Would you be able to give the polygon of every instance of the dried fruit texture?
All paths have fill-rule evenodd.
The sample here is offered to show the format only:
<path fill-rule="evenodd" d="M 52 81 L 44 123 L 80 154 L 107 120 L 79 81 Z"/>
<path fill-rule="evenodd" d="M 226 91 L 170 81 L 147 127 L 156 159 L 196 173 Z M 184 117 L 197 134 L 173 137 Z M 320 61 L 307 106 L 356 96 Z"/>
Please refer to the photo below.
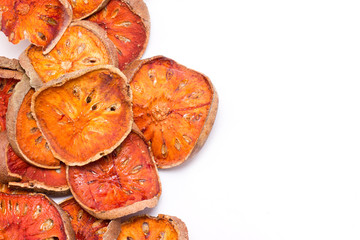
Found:
<path fill-rule="evenodd" d="M 72 13 L 72 9 L 66 0 L 44 0 L 40 1 L 28 0 L 2 0 L 0 7 L 0 24 L 1 29 L 12 43 L 16 44 L 23 39 L 28 39 L 32 43 L 38 46 L 44 47 L 44 52 L 50 51 L 55 45 L 71 21 Z"/>
<path fill-rule="evenodd" d="M 99 10 L 105 6 L 109 0 L 68 0 L 68 1 L 71 5 L 73 9 L 73 20 L 79 20 L 87 17 Z"/>
<path fill-rule="evenodd" d="M 40 194 L 23 195 L 25 194 L 16 195 L 0 193 L 0 239 L 25 239 L 29 240 L 50 239 L 66 240 L 75 239 L 71 226 L 67 217 L 56 203 L 51 200 L 44 195 Z"/>
<path fill-rule="evenodd" d="M 74 230 L 77 240 L 97 240 L 116 239 L 120 231 L 120 221 L 101 220 L 94 217 L 82 209 L 80 205 L 72 198 L 67 199 L 60 203 L 60 207 L 68 214 L 71 221 L 71 224 Z"/>
<path fill-rule="evenodd" d="M 119 68 L 122 70 L 130 63 L 135 60 L 140 58 L 143 54 L 146 48 L 149 39 L 150 23 L 148 10 L 146 4 L 141 0 L 111 0 L 105 8 L 88 18 L 88 20 L 96 23 L 105 29 L 109 38 L 110 38 L 117 48 L 117 53 L 119 61 Z"/>
<path fill-rule="evenodd" d="M 143 139 L 133 131 L 117 149 L 100 160 L 82 167 L 68 167 L 67 172 L 68 182 L 73 195 L 79 204 L 87 211 L 96 217 L 104 219 L 112 219 L 127 215 L 144 209 L 146 207 L 154 207 L 157 203 L 159 197 L 161 193 L 161 189 L 156 167 L 153 161 L 151 153 Z"/>
<path fill-rule="evenodd" d="M 158 217 L 154 217 L 145 215 L 141 216 L 134 217 L 127 221 L 121 224 L 121 232 L 117 240 L 181 240 L 188 240 L 188 233 L 186 225 L 178 218 L 172 216 L 162 215 L 158 215 Z"/>
<path fill-rule="evenodd" d="M 132 116 L 131 93 L 126 78 L 118 69 L 111 66 L 99 66 L 91 68 L 85 69 L 66 75 L 59 79 L 53 84 L 46 85 L 33 95 L 32 106 L 32 110 L 38 125 L 55 157 L 68 165 L 83 165 L 96 160 L 109 153 L 117 147 L 125 138 L 131 130 L 132 120 Z"/>
<path fill-rule="evenodd" d="M 15 86 L 14 93 L 9 102 L 8 106 L 7 119 L 6 123 L 8 131 L 7 131 L 10 143 L 17 155 L 31 164 L 39 167 L 51 169 L 60 168 L 60 161 L 54 158 L 45 140 L 37 126 L 36 122 L 31 112 L 31 100 L 35 90 L 30 87 L 29 81 L 24 81 L 24 80 Z"/>
<path fill-rule="evenodd" d="M 218 98 L 216 92 L 208 78 L 200 73 L 185 67 L 170 59 L 160 56 L 134 63 L 132 70 L 126 73 L 130 80 L 130 85 L 133 92 L 133 102 L 134 120 L 137 125 L 144 134 L 146 139 L 151 147 L 158 167 L 163 168 L 168 168 L 176 166 L 182 163 L 189 158 L 190 154 L 199 150 L 204 143 L 209 133 L 214 122 L 217 110 Z"/>
<path fill-rule="evenodd" d="M 44 55 L 39 47 L 34 46 L 30 46 L 20 55 L 20 62 L 23 67 L 31 79 L 31 86 L 37 89 L 45 83 L 58 78 L 64 74 L 85 68 L 97 65 L 106 64 L 117 66 L 118 62 L 117 63 L 116 49 L 114 45 L 106 36 L 105 31 L 95 24 L 87 21 L 80 21 L 71 24 L 53 50 Z"/>
<path fill-rule="evenodd" d="M 7 184 L 1 183 L 0 184 L 0 192 L 11 194 L 26 194 L 30 193 L 26 191 L 21 191 L 14 189 L 10 189 Z"/>

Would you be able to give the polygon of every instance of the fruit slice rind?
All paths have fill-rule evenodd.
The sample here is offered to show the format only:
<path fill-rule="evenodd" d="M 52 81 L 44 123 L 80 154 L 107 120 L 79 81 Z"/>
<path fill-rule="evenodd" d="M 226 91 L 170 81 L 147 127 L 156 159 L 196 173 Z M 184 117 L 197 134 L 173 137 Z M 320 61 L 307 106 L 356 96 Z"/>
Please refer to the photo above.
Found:
<path fill-rule="evenodd" d="M 39 90 L 35 92 L 32 98 L 31 110 L 41 132 L 48 143 L 50 149 L 55 157 L 67 165 L 72 166 L 81 166 L 97 160 L 106 155 L 110 153 L 119 146 L 131 131 L 133 115 L 132 112 L 132 94 L 125 75 L 117 68 L 111 65 L 98 65 L 73 72 L 66 74 L 59 78 L 46 83 Z M 39 122 L 39 119 L 36 113 L 36 98 L 44 91 L 50 88 L 54 88 L 62 86 L 68 82 L 83 76 L 89 73 L 94 72 L 99 70 L 103 70 L 108 71 L 122 78 L 124 82 L 121 84 L 124 101 L 123 101 L 129 109 L 128 109 L 130 117 L 125 127 L 124 134 L 111 146 L 105 149 L 103 149 L 94 154 L 86 160 L 73 162 L 65 158 L 57 152 L 52 145 L 52 141 L 49 141 L 49 137 L 43 127 Z"/>
<path fill-rule="evenodd" d="M 69 28 L 76 26 L 82 27 L 89 31 L 97 37 L 104 45 L 106 49 L 107 53 L 109 57 L 109 65 L 118 66 L 118 62 L 117 51 L 115 46 L 107 36 L 106 32 L 100 27 L 96 24 L 92 22 L 84 20 L 75 21 L 70 24 Z M 31 45 L 23 51 L 20 56 L 19 59 L 21 65 L 30 79 L 30 85 L 37 90 L 45 84 L 44 82 L 34 67 L 31 60 L 28 55 L 31 48 L 35 46 Z"/>
<path fill-rule="evenodd" d="M 15 70 L 20 72 L 24 72 L 24 71 L 21 66 L 19 62 L 19 60 L 15 59 L 9 59 L 5 57 L 1 56 L 0 57 L 0 69 L 4 69 Z"/>
<path fill-rule="evenodd" d="M 7 137 L 6 132 L 0 132 L 0 181 L 1 183 L 5 183 L 19 181 L 21 180 L 21 176 L 17 174 L 11 173 L 9 169 L 7 164 L 7 160 L 8 156 L 7 156 L 9 145 L 9 143 Z"/>
<path fill-rule="evenodd" d="M 182 67 L 186 70 L 196 73 L 202 76 L 206 81 L 212 92 L 212 97 L 209 110 L 206 119 L 198 137 L 190 152 L 187 155 L 187 156 L 179 161 L 169 164 L 165 164 L 157 162 L 155 157 L 158 168 L 165 169 L 175 167 L 194 157 L 194 156 L 202 147 L 206 141 L 209 135 L 215 120 L 217 112 L 219 99 L 218 100 L 218 95 L 215 88 L 209 78 L 205 75 L 194 70 L 179 64 L 175 61 L 166 57 L 159 55 L 146 59 L 134 61 L 133 63 L 129 65 L 127 69 L 124 70 L 124 73 L 128 79 L 130 85 L 133 79 L 133 78 L 140 69 L 145 65 L 150 62 L 161 61 L 163 60 L 172 62 L 172 63 Z"/>
<path fill-rule="evenodd" d="M 97 8 L 92 11 L 85 14 L 80 17 L 75 17 L 75 10 L 73 6 L 73 21 L 80 20 L 84 19 L 95 13 L 99 11 L 103 8 L 108 4 L 109 0 L 103 0 L 97 7 Z M 70 0 L 68 1 L 73 1 L 71 0 Z"/>
<path fill-rule="evenodd" d="M 24 190 L 39 193 L 43 193 L 53 197 L 58 197 L 65 196 L 69 195 L 70 191 L 69 186 L 56 187 L 52 187 L 45 184 L 41 182 L 34 180 L 30 180 L 32 181 L 24 182 L 16 182 L 12 181 L 8 183 L 8 185 L 11 189 L 18 190 Z"/>

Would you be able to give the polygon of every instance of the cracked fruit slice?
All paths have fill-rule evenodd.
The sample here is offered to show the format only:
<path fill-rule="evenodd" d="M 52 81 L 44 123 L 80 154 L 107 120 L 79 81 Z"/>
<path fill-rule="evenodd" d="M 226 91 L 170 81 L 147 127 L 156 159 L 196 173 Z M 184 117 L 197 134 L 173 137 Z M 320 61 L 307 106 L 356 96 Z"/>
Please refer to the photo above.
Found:
<path fill-rule="evenodd" d="M 111 152 L 122 142 L 131 130 L 132 120 L 132 115 L 131 92 L 126 78 L 120 70 L 112 66 L 98 66 L 90 68 L 84 69 L 66 75 L 46 85 L 34 93 L 32 100 L 32 110 L 38 126 L 46 139 L 53 154 L 56 158 L 68 165 L 84 165 L 90 162 L 94 161 Z"/>
<path fill-rule="evenodd" d="M 70 222 L 67 216 L 57 204 L 43 194 L 31 194 L 27 195 L 23 194 L 15 195 L 17 194 L 8 194 L 0 192 L 0 239 L 16 239 L 39 240 L 47 239 L 70 240 L 74 240 L 75 238 L 73 230 L 71 228 Z"/>
<path fill-rule="evenodd" d="M 0 28 L 12 43 L 16 44 L 23 39 L 27 39 L 32 43 L 38 46 L 43 47 L 44 53 L 49 52 L 56 44 L 70 23 L 72 16 L 72 10 L 70 4 L 65 0 L 44 0 L 40 1 L 28 0 L 2 0 L 0 7 Z"/>
<path fill-rule="evenodd" d="M 53 169 L 60 168 L 60 161 L 54 158 L 54 157 L 50 150 L 48 145 L 39 129 L 31 112 L 31 100 L 35 91 L 31 88 L 28 80 L 23 80 L 17 84 L 8 105 L 7 120 L 6 122 L 8 138 L 11 145 L 16 154 L 29 163 L 38 167 Z"/>
<path fill-rule="evenodd" d="M 6 129 L 6 115 L 8 106 L 8 102 L 11 95 L 16 84 L 22 79 L 24 75 L 21 71 L 21 68 L 17 60 L 13 59 L 8 59 L 4 57 L 0 57 L 0 133 Z"/>
<path fill-rule="evenodd" d="M 176 166 L 188 159 L 191 154 L 197 152 L 202 146 L 206 140 L 209 134 L 215 119 L 218 103 L 218 99 L 217 94 L 212 84 L 208 78 L 202 74 L 181 65 L 170 59 L 160 56 L 153 58 L 135 62 L 126 74 L 130 80 L 130 84 L 133 94 L 133 104 L 134 120 L 136 124 L 144 134 L 146 139 L 151 147 L 154 154 L 156 163 L 159 168 L 168 168 Z"/>
<path fill-rule="evenodd" d="M 20 62 L 23 68 L 25 69 L 31 80 L 31 86 L 37 89 L 45 83 L 58 78 L 64 74 L 85 68 L 97 65 L 102 65 L 107 64 L 116 66 L 118 65 L 117 61 L 116 49 L 113 43 L 107 38 L 104 30 L 92 22 L 84 21 L 79 21 L 71 24 L 53 50 L 44 55 L 39 47 L 32 45 L 27 48 L 20 56 Z"/>
<path fill-rule="evenodd" d="M 161 193 L 161 188 L 156 166 L 155 165 L 150 150 L 141 136 L 133 130 L 119 147 L 110 154 L 95 162 L 81 167 L 67 167 L 67 179 L 74 197 L 83 208 L 92 215 L 98 218 L 105 219 L 112 219 L 117 218 L 149 208 L 156 206 Z"/>
<path fill-rule="evenodd" d="M 82 209 L 80 205 L 76 201 L 73 197 L 72 197 L 65 200 L 59 204 L 62 209 L 67 213 L 71 221 L 71 224 L 76 236 L 76 240 L 114 240 L 119 235 L 120 229 L 120 220 L 111 220 L 113 221 L 97 219 Z"/>
<path fill-rule="evenodd" d="M 98 11 L 102 8 L 107 4 L 109 0 L 69 0 L 67 1 L 71 4 L 73 11 L 73 20 L 79 20 L 85 18 Z"/>
<path fill-rule="evenodd" d="M 96 23 L 100 26 L 105 29 L 109 38 L 110 38 L 117 48 L 117 53 L 119 61 L 119 67 L 122 71 L 128 64 L 137 59 L 140 59 L 146 48 L 148 42 L 150 30 L 150 19 L 148 10 L 146 4 L 141 0 L 111 0 L 105 8 L 88 18 L 88 20 Z"/>
<path fill-rule="evenodd" d="M 20 189 L 29 191 L 42 192 L 53 195 L 65 195 L 69 193 L 69 189 L 66 178 L 65 164 L 62 164 L 59 169 L 44 169 L 29 164 L 17 156 L 9 144 L 6 138 L 6 134 L 4 132 L 0 134 L 0 182 L 8 182 L 9 187 L 13 189 Z"/>
<path fill-rule="evenodd" d="M 157 239 L 166 240 L 188 240 L 188 232 L 185 223 L 178 218 L 177 217 L 159 214 L 157 217 L 147 216 L 149 215 L 136 216 L 121 224 L 121 232 L 117 240 L 159 240 Z"/>

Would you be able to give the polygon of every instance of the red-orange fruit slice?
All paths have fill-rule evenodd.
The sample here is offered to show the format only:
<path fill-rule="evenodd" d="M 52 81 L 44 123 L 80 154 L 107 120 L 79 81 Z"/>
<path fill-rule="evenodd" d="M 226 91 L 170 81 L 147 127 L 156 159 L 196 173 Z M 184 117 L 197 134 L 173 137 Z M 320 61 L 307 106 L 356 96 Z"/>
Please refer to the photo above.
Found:
<path fill-rule="evenodd" d="M 120 229 L 120 220 L 111 220 L 113 221 L 97 219 L 82 209 L 80 205 L 77 203 L 73 197 L 72 197 L 65 200 L 59 204 L 62 209 L 67 213 L 71 221 L 71 224 L 76 236 L 76 240 L 114 240 L 119 235 Z"/>
<path fill-rule="evenodd" d="M 96 66 L 68 74 L 46 85 L 38 91 L 34 93 L 32 100 L 32 111 L 38 126 L 46 139 L 54 156 L 68 165 L 84 165 L 90 162 L 94 161 L 111 152 L 122 142 L 131 130 L 132 120 L 132 115 L 131 92 L 125 76 L 118 69 L 111 66 Z"/>
<path fill-rule="evenodd" d="M 22 194 L 8 194 L 0 192 L 0 239 L 9 239 L 13 240 L 17 239 L 36 240 L 54 239 L 63 240 L 74 240 L 75 238 L 74 233 L 71 227 L 70 222 L 67 216 L 59 206 L 53 201 L 44 195 L 42 194 L 32 194 L 28 195 Z"/>
<path fill-rule="evenodd" d="M 67 179 L 74 197 L 83 208 L 92 215 L 98 218 L 105 219 L 112 219 L 127 215 L 142 210 L 147 207 L 150 208 L 156 206 L 161 193 L 161 188 L 156 166 L 153 161 L 151 152 L 142 137 L 133 131 L 129 135 L 119 147 L 110 154 L 95 162 L 81 167 L 67 167 Z"/>
<path fill-rule="evenodd" d="M 218 99 L 217 94 L 212 84 L 208 78 L 202 74 L 181 65 L 170 59 L 161 56 L 135 62 L 126 74 L 130 80 L 130 84 L 133 94 L 133 104 L 134 120 L 136 124 L 144 134 L 146 139 L 151 147 L 154 154 L 156 163 L 159 168 L 168 168 L 176 166 L 188 159 L 190 155 L 198 151 L 207 139 L 215 119 L 218 103 Z"/>
<path fill-rule="evenodd" d="M 150 19 L 148 10 L 146 4 L 141 0 L 111 0 L 105 8 L 88 18 L 89 20 L 98 24 L 106 31 L 108 36 L 113 42 L 117 48 L 118 51 L 119 67 L 122 71 L 130 63 L 137 59 L 140 59 L 144 52 L 148 43 L 150 28 Z"/>
<path fill-rule="evenodd" d="M 20 56 L 20 62 L 22 66 L 26 71 L 31 80 L 31 86 L 37 89 L 45 83 L 58 78 L 64 74 L 85 68 L 97 65 L 102 65 L 107 64 L 117 66 L 118 62 L 116 53 L 116 49 L 113 43 L 107 38 L 104 30 L 94 23 L 86 21 L 79 21 L 71 24 L 52 51 L 44 55 L 39 47 L 32 45 L 27 48 Z"/>
<path fill-rule="evenodd" d="M 56 44 L 70 23 L 72 16 L 72 10 L 67 0 L 44 0 L 40 1 L 28 0 L 2 0 L 0 7 L 0 28 L 12 43 L 16 44 L 23 39 L 28 39 L 32 43 L 43 48 L 45 53 L 49 52 Z"/>
<path fill-rule="evenodd" d="M 146 215 L 136 216 L 121 224 L 121 232 L 117 240 L 175 240 L 188 240 L 188 232 L 185 223 L 178 218 L 177 217 L 159 214 L 157 217 L 154 217 Z"/>
<path fill-rule="evenodd" d="M 10 188 L 21 189 L 30 191 L 41 192 L 59 196 L 69 194 L 69 187 L 67 183 L 66 177 L 65 164 L 61 165 L 60 169 L 53 170 L 40 168 L 29 164 L 18 157 L 9 144 L 6 138 L 6 134 L 4 132 L 0 134 L 0 182 L 8 182 Z"/>
<path fill-rule="evenodd" d="M 7 120 L 6 122 L 8 138 L 11 145 L 16 154 L 29 163 L 38 167 L 53 169 L 60 168 L 60 161 L 54 158 L 45 140 L 37 126 L 36 122 L 31 112 L 31 100 L 35 90 L 30 87 L 29 81 L 24 80 L 17 84 L 8 105 Z"/>
<path fill-rule="evenodd" d="M 73 11 L 73 20 L 79 20 L 87 17 L 96 12 L 102 8 L 107 4 L 109 0 L 69 0 L 67 1 L 71 4 Z"/>
<path fill-rule="evenodd" d="M 30 192 L 26 191 L 21 191 L 14 189 L 9 188 L 8 185 L 9 184 L 1 183 L 0 184 L 0 192 L 11 194 L 27 194 Z"/>
<path fill-rule="evenodd" d="M 9 99 L 12 94 L 16 84 L 23 78 L 24 74 L 20 70 L 20 66 L 17 60 L 13 59 L 8 59 L 4 57 L 0 57 L 0 133 L 6 129 L 6 116 L 8 104 Z"/>

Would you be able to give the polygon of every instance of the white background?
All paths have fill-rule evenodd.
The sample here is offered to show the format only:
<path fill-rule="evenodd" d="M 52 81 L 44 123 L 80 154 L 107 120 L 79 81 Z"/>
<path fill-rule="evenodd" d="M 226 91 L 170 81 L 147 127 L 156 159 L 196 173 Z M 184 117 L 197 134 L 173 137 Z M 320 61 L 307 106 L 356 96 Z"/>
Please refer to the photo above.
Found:
<path fill-rule="evenodd" d="M 360 77 L 360 1 L 340 0 L 221 0 L 147 0 L 152 22 L 150 42 L 144 58 L 160 54 L 172 58 L 182 64 L 204 73 L 210 77 L 218 92 L 220 100 L 218 115 L 208 141 L 197 156 L 183 165 L 174 169 L 160 171 L 163 193 L 157 207 L 145 212 L 154 215 L 161 213 L 178 216 L 187 224 L 191 240 L 213 239 L 278 240 L 360 239 Z M 16 58 L 27 45 L 26 41 L 16 46 L 9 43 L 1 32 L 0 37 L 0 55 Z"/>

